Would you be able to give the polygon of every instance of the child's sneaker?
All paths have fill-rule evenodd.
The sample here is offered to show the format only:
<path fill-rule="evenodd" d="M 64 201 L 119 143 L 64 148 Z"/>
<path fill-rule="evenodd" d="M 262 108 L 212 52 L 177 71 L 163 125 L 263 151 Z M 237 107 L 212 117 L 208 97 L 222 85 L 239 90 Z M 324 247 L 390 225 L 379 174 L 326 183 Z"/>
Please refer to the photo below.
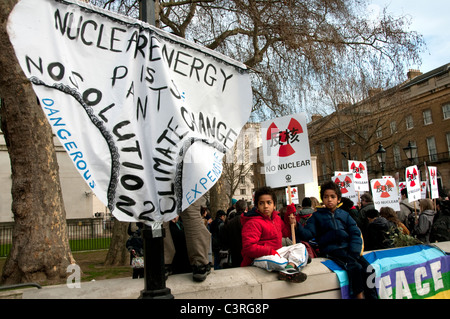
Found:
<path fill-rule="evenodd" d="M 278 279 L 290 282 L 299 283 L 303 282 L 307 279 L 307 275 L 304 273 L 293 267 L 286 267 L 285 269 L 280 271 L 278 275 Z"/>

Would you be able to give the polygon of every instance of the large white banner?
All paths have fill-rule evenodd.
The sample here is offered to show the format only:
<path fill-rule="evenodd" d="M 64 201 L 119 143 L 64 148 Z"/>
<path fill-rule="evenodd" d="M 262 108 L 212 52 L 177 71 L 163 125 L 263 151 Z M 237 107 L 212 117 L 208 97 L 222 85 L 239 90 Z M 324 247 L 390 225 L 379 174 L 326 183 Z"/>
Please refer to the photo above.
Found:
<path fill-rule="evenodd" d="M 261 129 L 264 164 L 263 172 L 265 175 L 267 185 L 275 188 L 290 185 L 295 185 L 313 182 L 313 175 L 307 128 L 306 117 L 305 113 L 299 113 L 266 121 L 261 123 Z"/>
<path fill-rule="evenodd" d="M 144 22 L 109 12 L 90 5 L 72 0 L 21 0 L 10 15 L 7 29 L 21 67 L 32 83 L 45 115 L 81 175 L 102 202 L 122 221 L 169 221 L 208 191 L 220 177 L 222 170 L 222 156 L 231 148 L 250 114 L 252 101 L 250 79 L 245 66 L 222 55 L 153 27 Z"/>

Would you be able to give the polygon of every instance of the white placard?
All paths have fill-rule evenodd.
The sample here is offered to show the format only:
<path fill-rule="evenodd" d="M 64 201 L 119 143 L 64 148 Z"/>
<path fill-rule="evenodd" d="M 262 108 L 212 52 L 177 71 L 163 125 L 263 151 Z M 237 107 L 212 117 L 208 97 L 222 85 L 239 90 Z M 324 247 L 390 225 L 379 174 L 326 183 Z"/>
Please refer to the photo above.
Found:
<path fill-rule="evenodd" d="M 410 202 L 421 199 L 421 189 L 420 184 L 419 171 L 416 165 L 414 165 L 406 168 L 405 173 L 406 185 L 408 196 L 409 203 Z"/>
<path fill-rule="evenodd" d="M 430 184 L 430 191 L 431 197 L 432 199 L 439 198 L 438 184 L 437 179 L 437 167 L 433 166 L 428 166 L 428 170 L 429 174 L 428 173 Z"/>
<path fill-rule="evenodd" d="M 289 193 L 288 188 L 285 189 L 286 201 L 288 205 L 289 203 L 289 195 L 291 198 L 291 203 L 298 204 L 299 204 L 298 189 L 297 187 L 290 187 L 290 196 Z"/>
<path fill-rule="evenodd" d="M 367 165 L 365 161 L 359 161 L 349 160 L 348 163 L 349 171 L 353 173 L 354 177 L 355 187 L 356 191 L 369 191 L 369 186 L 367 169 Z"/>
<path fill-rule="evenodd" d="M 396 211 L 400 210 L 399 202 L 398 189 L 395 184 L 395 178 L 389 177 L 388 178 L 376 179 L 371 179 L 371 185 L 374 205 L 376 210 L 380 210 L 381 207 L 390 207 Z"/>
<path fill-rule="evenodd" d="M 267 185 L 275 188 L 290 185 L 298 185 L 313 182 L 313 175 L 309 145 L 306 117 L 305 113 L 300 113 L 274 119 L 261 123 L 261 128 L 264 166 L 262 171 L 265 175 Z"/>
<path fill-rule="evenodd" d="M 342 198 L 343 197 L 345 197 L 350 199 L 355 203 L 359 202 L 358 201 L 358 195 L 355 189 L 354 177 L 354 173 L 346 173 L 348 174 L 343 174 L 337 175 L 332 177 L 332 181 L 339 185 L 341 189 Z"/>

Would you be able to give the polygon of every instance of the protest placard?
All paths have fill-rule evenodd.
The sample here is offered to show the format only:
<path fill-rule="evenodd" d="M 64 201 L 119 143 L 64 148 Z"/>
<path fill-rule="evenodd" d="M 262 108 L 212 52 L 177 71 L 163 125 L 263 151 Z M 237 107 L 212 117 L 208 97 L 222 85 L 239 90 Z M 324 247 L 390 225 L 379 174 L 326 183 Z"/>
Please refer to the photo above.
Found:
<path fill-rule="evenodd" d="M 408 198 L 410 202 L 414 201 L 422 199 L 421 198 L 421 191 L 420 184 L 419 171 L 416 165 L 414 165 L 406 168 L 405 173 L 406 185 L 408 196 Z"/>
<path fill-rule="evenodd" d="M 400 210 L 399 202 L 398 189 L 395 184 L 395 178 L 391 177 L 387 177 L 380 179 L 371 179 L 371 185 L 372 193 L 375 209 L 380 210 L 381 207 L 390 207 L 396 211 Z"/>
<path fill-rule="evenodd" d="M 293 203 L 295 204 L 299 204 L 298 189 L 297 187 L 289 187 L 285 189 L 286 199 L 287 204 Z M 290 189 L 290 193 L 289 191 Z"/>
<path fill-rule="evenodd" d="M 313 181 L 313 175 L 307 130 L 306 115 L 302 113 L 295 114 L 270 120 L 261 123 L 261 128 L 264 166 L 263 170 L 266 180 L 266 185 L 276 188 L 288 185 L 295 185 L 308 183 Z"/>
<path fill-rule="evenodd" d="M 354 174 L 352 173 L 347 172 L 346 174 L 341 173 L 340 175 L 336 175 L 332 177 L 332 181 L 333 181 L 340 186 L 342 197 L 345 197 L 350 199 L 356 204 L 358 200 L 358 195 L 355 189 L 354 176 Z"/>
<path fill-rule="evenodd" d="M 369 185 L 367 169 L 367 165 L 365 161 L 361 161 L 349 160 L 348 162 L 349 170 L 354 174 L 355 190 L 358 191 L 369 191 Z"/>
<path fill-rule="evenodd" d="M 432 199 L 439 198 L 438 184 L 437 179 L 437 167 L 433 166 L 428 166 L 428 170 L 429 174 L 428 173 L 430 185 L 430 194 Z"/>

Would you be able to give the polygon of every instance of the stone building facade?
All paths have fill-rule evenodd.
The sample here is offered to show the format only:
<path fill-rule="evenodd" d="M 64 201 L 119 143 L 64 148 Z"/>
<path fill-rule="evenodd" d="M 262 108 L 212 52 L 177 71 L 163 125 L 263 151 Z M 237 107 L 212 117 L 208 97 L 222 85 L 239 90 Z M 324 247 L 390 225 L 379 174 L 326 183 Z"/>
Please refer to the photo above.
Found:
<path fill-rule="evenodd" d="M 356 104 L 340 104 L 332 114 L 324 117 L 317 115 L 312 116 L 312 120 L 308 125 L 308 129 L 311 153 L 317 157 L 318 183 L 329 180 L 335 171 L 348 171 L 347 159 L 366 161 L 368 166 L 369 180 L 373 178 L 380 178 L 383 174 L 393 176 L 398 174 L 400 182 L 405 180 L 404 169 L 413 164 L 417 165 L 421 173 L 421 180 L 425 180 L 425 165 L 437 167 L 441 195 L 447 195 L 450 187 L 450 63 L 423 74 L 417 70 L 410 70 L 407 75 L 408 79 L 400 85 L 388 90 L 371 90 L 367 98 Z M 383 166 L 378 162 L 376 154 L 381 144 L 386 151 L 386 161 Z M 417 147 L 417 157 L 408 159 L 404 150 L 409 145 Z"/>

